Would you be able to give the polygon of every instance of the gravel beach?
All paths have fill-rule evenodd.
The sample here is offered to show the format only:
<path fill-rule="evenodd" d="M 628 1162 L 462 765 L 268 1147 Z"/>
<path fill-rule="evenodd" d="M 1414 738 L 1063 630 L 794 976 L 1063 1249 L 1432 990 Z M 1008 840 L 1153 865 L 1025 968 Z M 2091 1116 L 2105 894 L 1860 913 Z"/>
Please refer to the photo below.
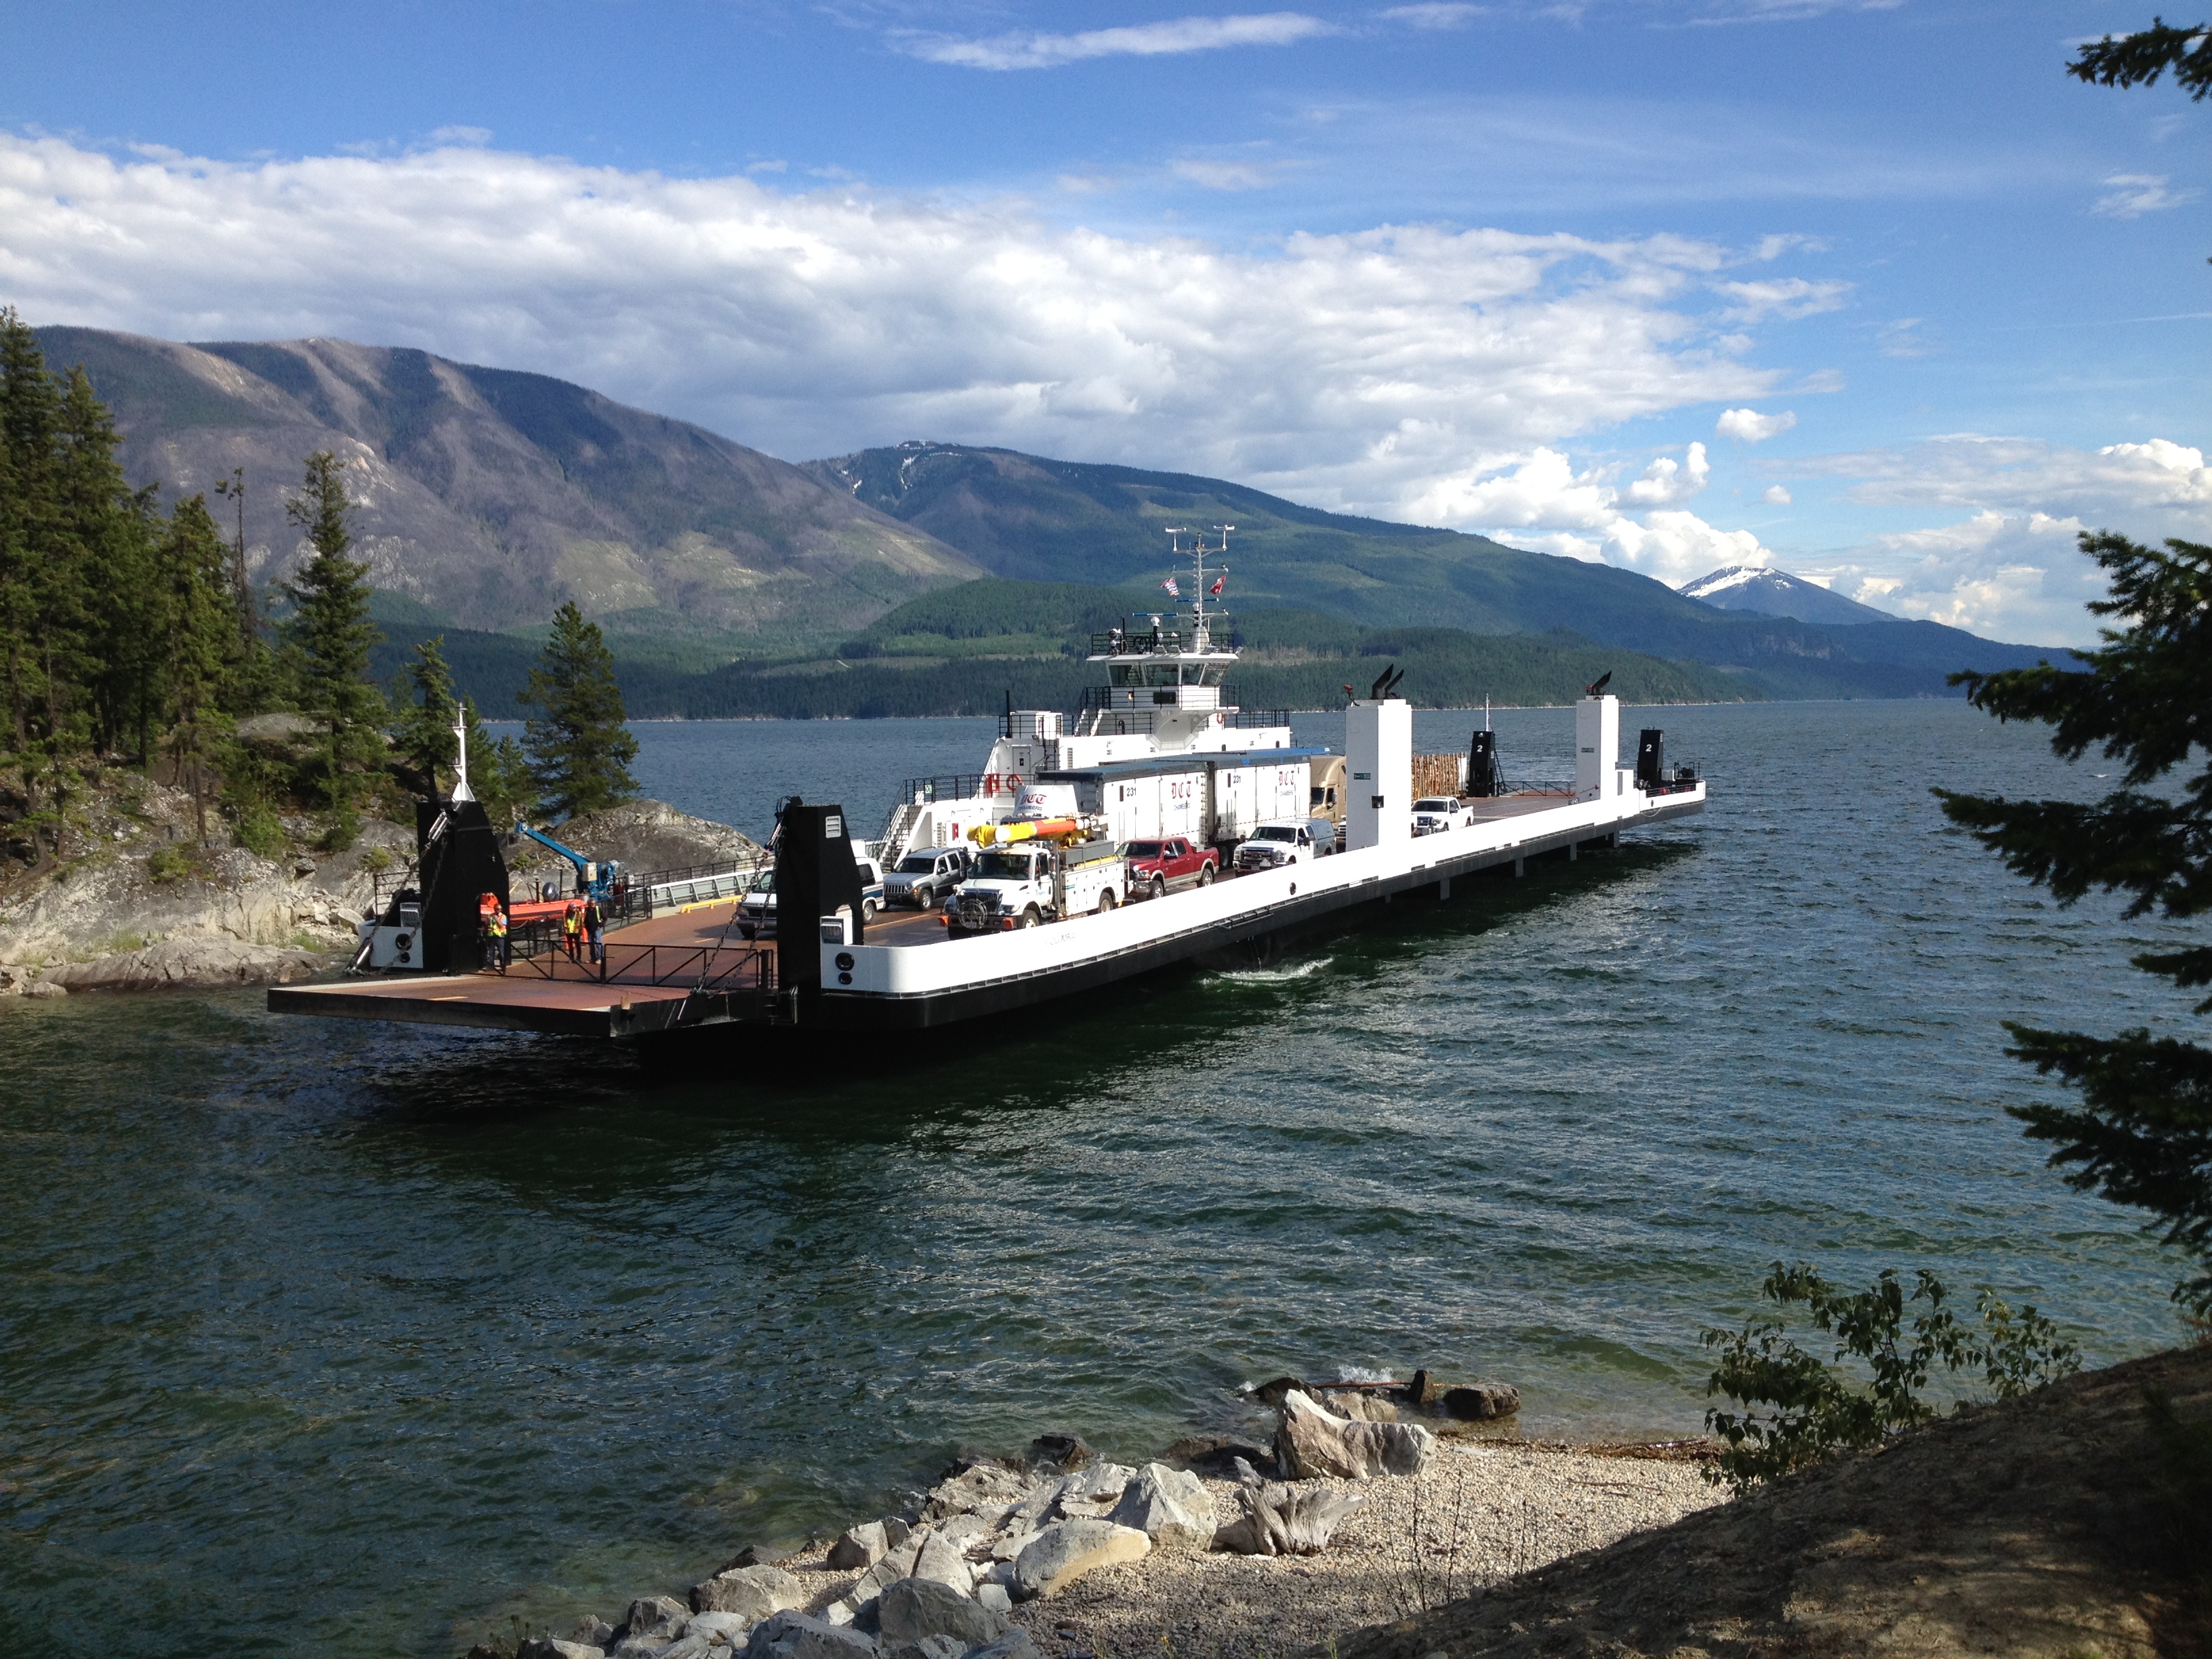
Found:
<path fill-rule="evenodd" d="M 1096 1570 L 1055 1595 L 1015 1607 L 1012 1616 L 1048 1656 L 1089 1653 L 1102 1658 L 1281 1655 L 1325 1644 L 1333 1637 L 1422 1613 L 1449 1598 L 1726 1500 L 1724 1492 L 1706 1484 L 1695 1461 L 1504 1441 L 1446 1438 L 1425 1475 L 1304 1483 L 1359 1494 L 1365 1501 L 1340 1524 L 1322 1555 L 1263 1558 L 1163 1548 L 1138 1562 Z M 809 1589 L 808 1607 L 818 1610 L 842 1595 L 859 1575 L 830 1571 L 821 1553 L 783 1562 Z M 1236 1513 L 1232 1483 L 1206 1482 L 1221 1516 Z"/>

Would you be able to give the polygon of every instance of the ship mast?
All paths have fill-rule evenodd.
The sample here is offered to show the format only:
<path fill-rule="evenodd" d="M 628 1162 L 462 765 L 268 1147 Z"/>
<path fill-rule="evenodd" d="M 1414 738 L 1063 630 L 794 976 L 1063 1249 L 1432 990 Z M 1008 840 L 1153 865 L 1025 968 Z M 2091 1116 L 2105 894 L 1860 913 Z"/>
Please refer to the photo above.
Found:
<path fill-rule="evenodd" d="M 1208 592 L 1205 559 L 1208 552 L 1225 555 L 1228 536 L 1235 526 L 1224 524 L 1212 526 L 1220 538 L 1216 545 L 1208 548 L 1204 532 L 1176 527 L 1164 531 L 1171 537 L 1171 550 L 1178 557 L 1185 552 L 1179 539 L 1183 533 L 1194 535 L 1194 547 L 1188 550 L 1194 561 L 1194 613 L 1192 629 L 1193 649 L 1200 653 L 1210 651 L 1211 644 L 1206 608 Z M 1220 575 L 1226 577 L 1225 562 L 1220 568 Z"/>

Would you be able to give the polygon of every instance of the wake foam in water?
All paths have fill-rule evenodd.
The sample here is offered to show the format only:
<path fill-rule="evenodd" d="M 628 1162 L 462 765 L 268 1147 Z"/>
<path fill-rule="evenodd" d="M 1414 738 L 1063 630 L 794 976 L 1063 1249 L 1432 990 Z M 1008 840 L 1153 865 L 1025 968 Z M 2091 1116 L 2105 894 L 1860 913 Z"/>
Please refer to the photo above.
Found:
<path fill-rule="evenodd" d="M 1322 957 L 1280 967 L 1217 970 L 1217 977 L 1237 983 L 1262 983 L 1289 982 L 1304 979 L 1322 971 L 1330 965 L 1330 958 Z"/>

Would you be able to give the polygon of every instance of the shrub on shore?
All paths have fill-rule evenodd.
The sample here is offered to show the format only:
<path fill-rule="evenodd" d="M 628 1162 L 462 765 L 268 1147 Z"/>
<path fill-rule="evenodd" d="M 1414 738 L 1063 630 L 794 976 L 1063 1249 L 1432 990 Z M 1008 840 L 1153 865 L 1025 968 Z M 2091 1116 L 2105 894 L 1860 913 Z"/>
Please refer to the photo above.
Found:
<path fill-rule="evenodd" d="M 1922 1395 L 1938 1370 L 1952 1376 L 1978 1372 L 1997 1398 L 2011 1398 L 2079 1368 L 2079 1354 L 2031 1304 L 2016 1313 L 1986 1285 L 1978 1294 L 1978 1329 L 1943 1307 L 1948 1293 L 1937 1276 L 1922 1269 L 1909 1296 L 1895 1269 L 1885 1269 L 1865 1291 L 1844 1292 L 1806 1264 L 1777 1265 L 1761 1285 L 1761 1296 L 1784 1307 L 1802 1304 L 1816 1329 L 1836 1336 L 1835 1365 L 1853 1360 L 1860 1375 L 1840 1370 L 1800 1346 L 1780 1322 L 1747 1322 L 1741 1330 L 1705 1329 L 1704 1343 L 1721 1353 L 1706 1393 L 1737 1401 L 1743 1410 L 1709 1409 L 1706 1425 L 1726 1445 L 1707 1477 L 1739 1491 L 1844 1450 L 1875 1448 L 1904 1430 L 1938 1414 Z"/>

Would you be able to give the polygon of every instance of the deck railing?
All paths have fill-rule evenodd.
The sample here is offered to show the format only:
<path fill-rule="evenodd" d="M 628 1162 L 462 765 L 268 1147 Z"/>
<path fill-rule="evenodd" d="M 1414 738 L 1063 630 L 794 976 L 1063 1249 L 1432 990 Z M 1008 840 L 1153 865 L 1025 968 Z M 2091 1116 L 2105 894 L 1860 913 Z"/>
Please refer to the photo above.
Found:
<path fill-rule="evenodd" d="M 629 944 L 611 940 L 605 945 L 605 960 L 592 962 L 586 945 L 577 958 L 570 958 L 558 939 L 532 941 L 536 947 L 525 953 L 523 935 L 540 927 L 534 923 L 530 929 L 517 929 L 512 970 L 550 981 L 642 986 L 684 984 L 698 990 L 771 992 L 775 987 L 775 952 L 746 946 L 704 945 L 689 943 Z"/>

